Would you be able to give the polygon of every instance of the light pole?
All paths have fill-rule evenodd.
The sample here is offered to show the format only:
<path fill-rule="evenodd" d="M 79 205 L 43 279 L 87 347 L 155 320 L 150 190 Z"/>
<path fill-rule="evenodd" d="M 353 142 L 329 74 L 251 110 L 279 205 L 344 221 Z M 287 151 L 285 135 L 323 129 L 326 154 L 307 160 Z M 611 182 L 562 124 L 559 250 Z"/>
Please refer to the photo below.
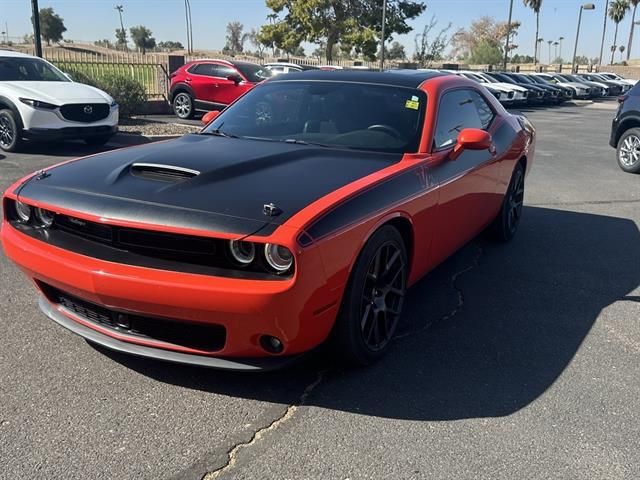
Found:
<path fill-rule="evenodd" d="M 602 65 L 602 57 L 603 55 L 605 38 L 607 22 L 607 17 L 609 0 L 606 0 L 606 3 L 604 11 L 603 29 L 602 36 L 600 52 L 599 57 L 599 64 Z"/>
<path fill-rule="evenodd" d="M 594 10 L 596 6 L 592 3 L 587 3 L 580 6 L 576 36 L 573 55 L 572 64 L 572 73 L 577 73 L 576 68 L 576 59 L 578 43 L 580 30 L 581 19 L 583 10 Z"/>
<path fill-rule="evenodd" d="M 123 46 L 126 51 L 128 51 L 128 48 L 126 40 L 126 33 L 124 28 L 122 16 L 123 10 L 123 5 L 117 5 L 114 7 L 119 13 L 120 22 L 121 26 L 122 38 L 124 42 Z"/>
<path fill-rule="evenodd" d="M 507 32 L 505 44 L 503 64 L 503 70 L 506 71 L 507 69 L 507 64 L 509 48 L 509 40 L 511 29 L 512 14 L 513 4 L 513 0 L 510 0 L 509 15 L 508 17 Z"/>
<path fill-rule="evenodd" d="M 32 13 L 34 34 L 35 52 L 36 56 L 42 57 L 42 49 L 40 29 L 39 10 L 38 4 L 38 0 L 32 0 Z"/>
<path fill-rule="evenodd" d="M 633 33 L 635 29 L 635 26 L 640 25 L 640 20 L 638 21 L 634 21 L 632 27 L 632 29 L 629 42 L 627 49 L 627 61 L 629 61 L 631 53 L 632 44 L 633 40 Z"/>
<path fill-rule="evenodd" d="M 193 44 L 192 23 L 190 2 L 189 0 L 185 0 L 185 14 L 186 26 L 187 54 L 191 54 L 193 50 Z"/>
<path fill-rule="evenodd" d="M 383 0 L 382 11 L 382 17 L 381 40 L 381 45 L 380 66 L 380 71 L 384 71 L 385 49 L 385 35 L 387 0 Z"/>

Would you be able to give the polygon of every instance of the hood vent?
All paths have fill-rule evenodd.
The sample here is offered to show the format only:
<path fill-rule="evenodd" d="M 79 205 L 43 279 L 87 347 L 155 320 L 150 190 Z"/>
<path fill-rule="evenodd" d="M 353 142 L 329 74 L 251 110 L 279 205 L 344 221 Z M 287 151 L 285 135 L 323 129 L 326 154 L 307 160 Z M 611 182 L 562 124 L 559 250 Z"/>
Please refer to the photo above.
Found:
<path fill-rule="evenodd" d="M 170 165 L 146 163 L 135 163 L 131 165 L 130 170 L 133 175 L 151 180 L 170 182 L 175 182 L 192 178 L 197 176 L 201 173 L 199 171 L 182 167 Z"/>

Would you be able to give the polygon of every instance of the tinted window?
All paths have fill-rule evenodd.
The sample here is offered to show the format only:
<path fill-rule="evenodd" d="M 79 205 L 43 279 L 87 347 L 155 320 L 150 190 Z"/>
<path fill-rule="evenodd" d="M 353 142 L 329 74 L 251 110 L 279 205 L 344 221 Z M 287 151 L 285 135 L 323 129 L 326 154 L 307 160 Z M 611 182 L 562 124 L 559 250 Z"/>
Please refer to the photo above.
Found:
<path fill-rule="evenodd" d="M 472 92 L 471 95 L 474 101 L 483 129 L 487 129 L 491 123 L 494 117 L 494 113 L 493 111 L 482 96 L 476 92 Z"/>
<path fill-rule="evenodd" d="M 360 83 L 304 81 L 289 82 L 281 81 L 268 83 L 252 90 L 220 114 L 204 132 L 219 130 L 231 135 L 262 140 L 313 143 L 344 148 L 403 153 L 418 151 L 427 99 L 424 92 L 413 89 Z"/>
<path fill-rule="evenodd" d="M 439 105 L 439 110 L 434 141 L 436 149 L 449 147 L 456 143 L 459 132 L 466 128 L 476 128 L 481 129 L 486 128 L 481 118 L 478 108 L 477 103 L 479 95 L 474 91 L 463 89 L 448 92 L 443 95 Z M 483 101 L 487 108 L 486 102 Z"/>
<path fill-rule="evenodd" d="M 258 83 L 272 76 L 272 72 L 266 67 L 260 65 L 249 63 L 236 63 L 235 66 L 249 82 Z"/>
<path fill-rule="evenodd" d="M 230 75 L 238 73 L 232 68 L 227 66 L 217 64 L 209 63 L 202 63 L 194 66 L 189 69 L 189 72 L 193 74 L 208 76 L 213 77 L 226 78 Z"/>
<path fill-rule="evenodd" d="M 47 81 L 68 82 L 69 80 L 62 72 L 48 63 L 37 58 L 24 57 L 0 57 L 0 81 Z"/>

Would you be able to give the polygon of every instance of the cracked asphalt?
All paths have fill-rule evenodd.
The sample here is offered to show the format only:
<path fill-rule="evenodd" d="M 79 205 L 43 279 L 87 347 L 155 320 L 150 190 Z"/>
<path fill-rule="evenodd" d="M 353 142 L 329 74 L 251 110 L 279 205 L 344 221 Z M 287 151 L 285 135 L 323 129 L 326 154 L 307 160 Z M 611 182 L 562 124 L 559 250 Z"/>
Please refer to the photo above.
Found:
<path fill-rule="evenodd" d="M 623 173 L 615 163 L 614 152 L 607 143 L 614 104 L 610 103 L 524 111 L 538 128 L 537 156 L 526 186 L 526 206 L 520 232 L 512 243 L 500 246 L 480 236 L 416 285 L 408 295 L 404 324 L 386 359 L 368 369 L 344 370 L 323 355 L 288 370 L 260 375 L 240 375 L 142 360 L 96 348 L 45 319 L 38 311 L 34 290 L 6 258 L 0 254 L 0 325 L 4 328 L 0 350 L 0 478 L 93 479 L 131 478 L 168 479 L 301 479 L 546 478 L 638 479 L 640 470 L 640 177 Z M 25 154 L 0 154 L 0 187 L 4 188 L 25 173 L 71 157 L 91 153 L 87 147 L 69 144 L 31 147 Z"/>

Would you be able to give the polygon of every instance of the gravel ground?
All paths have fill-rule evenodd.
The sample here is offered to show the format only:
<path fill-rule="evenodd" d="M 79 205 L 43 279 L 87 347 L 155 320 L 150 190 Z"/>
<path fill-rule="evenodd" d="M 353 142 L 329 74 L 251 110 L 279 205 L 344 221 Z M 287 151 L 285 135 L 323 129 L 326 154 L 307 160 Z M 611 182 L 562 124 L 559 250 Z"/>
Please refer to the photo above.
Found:
<path fill-rule="evenodd" d="M 119 126 L 119 131 L 121 132 L 133 134 L 138 134 L 146 136 L 155 135 L 182 135 L 182 134 L 198 132 L 201 128 L 200 126 L 179 124 L 180 123 L 171 123 L 159 122 L 136 118 L 131 118 L 133 119 L 122 120 Z"/>

